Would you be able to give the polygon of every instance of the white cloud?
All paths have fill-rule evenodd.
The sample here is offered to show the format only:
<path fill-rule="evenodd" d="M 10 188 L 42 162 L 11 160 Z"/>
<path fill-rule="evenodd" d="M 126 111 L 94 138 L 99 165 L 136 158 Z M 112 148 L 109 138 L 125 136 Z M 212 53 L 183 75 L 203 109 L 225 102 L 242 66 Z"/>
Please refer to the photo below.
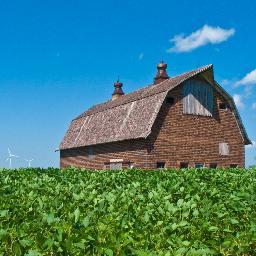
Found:
<path fill-rule="evenodd" d="M 256 109 L 256 102 L 252 104 L 252 108 L 255 109 Z"/>
<path fill-rule="evenodd" d="M 244 103 L 242 101 L 242 96 L 238 94 L 234 94 L 233 98 L 235 103 L 237 107 L 243 108 L 244 107 Z"/>
<path fill-rule="evenodd" d="M 167 52 L 189 52 L 199 47 L 209 44 L 218 44 L 225 41 L 230 37 L 235 34 L 235 29 L 231 28 L 232 29 L 225 29 L 218 27 L 213 27 L 206 25 L 205 24 L 202 28 L 196 31 L 191 33 L 190 35 L 186 36 L 183 34 L 177 35 L 173 37 L 170 41 L 171 43 L 175 43 L 173 47 L 167 50 Z"/>
<path fill-rule="evenodd" d="M 140 53 L 139 57 L 137 58 L 140 60 L 142 60 L 144 57 L 144 53 Z"/>
<path fill-rule="evenodd" d="M 256 148 L 256 141 L 252 141 L 252 144 L 250 145 L 246 145 L 246 147 L 247 149 Z"/>
<path fill-rule="evenodd" d="M 245 77 L 235 83 L 235 86 L 244 85 L 251 85 L 256 84 L 256 69 L 254 69 L 254 70 L 245 75 Z"/>

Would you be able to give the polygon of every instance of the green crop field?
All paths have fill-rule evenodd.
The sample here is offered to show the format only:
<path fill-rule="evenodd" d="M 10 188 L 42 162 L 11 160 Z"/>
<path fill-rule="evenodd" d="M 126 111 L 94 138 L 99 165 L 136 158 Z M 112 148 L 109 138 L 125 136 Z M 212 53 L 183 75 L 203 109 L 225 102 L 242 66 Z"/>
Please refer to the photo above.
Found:
<path fill-rule="evenodd" d="M 145 171 L 138 170 L 116 171 L 90 171 L 75 169 L 60 170 L 56 169 L 20 169 L 18 170 L 0 170 L 0 255 L 109 255 L 217 255 L 256 255 L 256 169 L 241 170 L 237 169 L 199 170 L 191 169 L 187 170 Z"/>

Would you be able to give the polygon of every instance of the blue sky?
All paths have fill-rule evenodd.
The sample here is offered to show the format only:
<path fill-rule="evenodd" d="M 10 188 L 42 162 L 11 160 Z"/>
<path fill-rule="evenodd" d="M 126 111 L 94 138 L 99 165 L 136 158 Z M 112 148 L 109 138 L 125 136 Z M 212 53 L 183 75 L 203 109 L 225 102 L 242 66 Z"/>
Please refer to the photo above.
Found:
<path fill-rule="evenodd" d="M 1 119 L 0 134 L 0 167 L 8 166 L 6 160 L 8 147 L 22 158 L 34 158 L 33 166 L 59 166 L 59 155 L 53 151 L 59 144 L 72 118 L 79 114 L 92 105 L 109 99 L 113 90 L 113 83 L 119 75 L 124 85 L 124 91 L 129 92 L 151 83 L 155 74 L 155 65 L 163 58 L 168 64 L 168 74 L 173 76 L 206 64 L 214 63 L 215 79 L 235 98 L 243 121 L 250 138 L 256 142 L 256 78 L 255 25 L 256 2 L 246 0 L 242 1 L 215 1 L 205 0 L 191 1 L 187 0 L 171 1 L 140 1 L 136 0 L 124 1 L 46 1 L 30 1 L 0 0 L 0 115 Z M 256 147 L 252 146 L 246 149 L 246 165 L 255 163 Z M 14 159 L 13 167 L 23 166 L 27 163 L 21 159 Z"/>

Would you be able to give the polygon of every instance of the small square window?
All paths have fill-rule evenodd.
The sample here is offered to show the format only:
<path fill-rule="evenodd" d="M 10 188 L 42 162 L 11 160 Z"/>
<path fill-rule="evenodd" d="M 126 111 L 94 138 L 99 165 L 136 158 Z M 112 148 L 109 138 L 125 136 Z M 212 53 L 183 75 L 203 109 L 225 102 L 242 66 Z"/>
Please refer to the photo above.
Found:
<path fill-rule="evenodd" d="M 230 164 L 230 168 L 237 168 L 239 166 L 236 164 Z"/>
<path fill-rule="evenodd" d="M 165 162 L 157 162 L 157 167 L 158 169 L 162 169 L 165 168 Z"/>
<path fill-rule="evenodd" d="M 129 169 L 133 169 L 134 168 L 134 164 L 133 163 L 129 163 L 128 166 Z"/>
<path fill-rule="evenodd" d="M 195 167 L 196 169 L 200 169 L 204 168 L 204 164 L 202 163 L 195 163 Z"/>
<path fill-rule="evenodd" d="M 227 110 L 229 108 L 228 104 L 224 103 L 220 103 L 219 106 L 219 108 L 223 110 Z"/>
<path fill-rule="evenodd" d="M 217 167 L 217 163 L 210 163 L 209 168 L 212 169 L 216 169 Z"/>
<path fill-rule="evenodd" d="M 110 163 L 110 170 L 121 170 L 122 168 L 122 163 L 120 162 L 112 162 L 114 163 Z"/>
<path fill-rule="evenodd" d="M 167 97 L 166 100 L 167 103 L 171 105 L 175 104 L 174 103 L 174 98 L 172 97 Z"/>
<path fill-rule="evenodd" d="M 188 162 L 180 162 L 180 167 L 181 169 L 186 168 L 188 168 Z"/>
<path fill-rule="evenodd" d="M 88 157 L 89 159 L 93 159 L 94 152 L 93 151 L 93 147 L 89 146 L 88 149 Z"/>
<path fill-rule="evenodd" d="M 219 143 L 219 154 L 223 156 L 225 156 L 229 155 L 229 144 L 227 143 Z"/>

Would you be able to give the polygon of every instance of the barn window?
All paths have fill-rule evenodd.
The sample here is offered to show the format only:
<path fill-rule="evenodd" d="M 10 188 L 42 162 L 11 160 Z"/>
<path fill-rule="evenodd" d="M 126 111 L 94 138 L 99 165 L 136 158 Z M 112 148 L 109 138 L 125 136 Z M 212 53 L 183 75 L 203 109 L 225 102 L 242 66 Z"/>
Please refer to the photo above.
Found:
<path fill-rule="evenodd" d="M 219 154 L 225 156 L 229 155 L 229 147 L 228 143 L 219 143 Z"/>
<path fill-rule="evenodd" d="M 230 164 L 230 168 L 237 168 L 239 166 L 236 164 Z"/>
<path fill-rule="evenodd" d="M 180 167 L 181 169 L 188 168 L 188 162 L 180 162 Z"/>
<path fill-rule="evenodd" d="M 129 169 L 133 169 L 134 168 L 134 164 L 133 163 L 129 163 L 128 165 Z"/>
<path fill-rule="evenodd" d="M 200 169 L 204 168 L 204 164 L 202 163 L 195 163 L 195 167 L 196 169 Z"/>
<path fill-rule="evenodd" d="M 223 110 L 227 110 L 229 107 L 229 105 L 225 103 L 219 103 L 219 109 Z"/>
<path fill-rule="evenodd" d="M 162 169 L 165 168 L 165 162 L 157 162 L 157 167 L 158 169 Z"/>
<path fill-rule="evenodd" d="M 213 110 L 213 90 L 211 85 L 203 81 L 199 80 L 190 80 L 186 82 L 185 82 L 183 86 L 183 113 L 185 114 L 189 114 L 207 116 L 212 116 Z"/>
<path fill-rule="evenodd" d="M 172 97 L 167 97 L 166 100 L 167 103 L 171 105 L 175 104 L 174 103 L 174 98 Z"/>
<path fill-rule="evenodd" d="M 122 162 L 112 162 L 114 163 L 110 163 L 110 170 L 121 170 L 122 168 Z"/>
<path fill-rule="evenodd" d="M 216 169 L 217 167 L 217 163 L 210 163 L 209 168 L 212 169 Z"/>
<path fill-rule="evenodd" d="M 93 147 L 89 146 L 88 149 L 88 157 L 89 159 L 93 159 Z"/>

